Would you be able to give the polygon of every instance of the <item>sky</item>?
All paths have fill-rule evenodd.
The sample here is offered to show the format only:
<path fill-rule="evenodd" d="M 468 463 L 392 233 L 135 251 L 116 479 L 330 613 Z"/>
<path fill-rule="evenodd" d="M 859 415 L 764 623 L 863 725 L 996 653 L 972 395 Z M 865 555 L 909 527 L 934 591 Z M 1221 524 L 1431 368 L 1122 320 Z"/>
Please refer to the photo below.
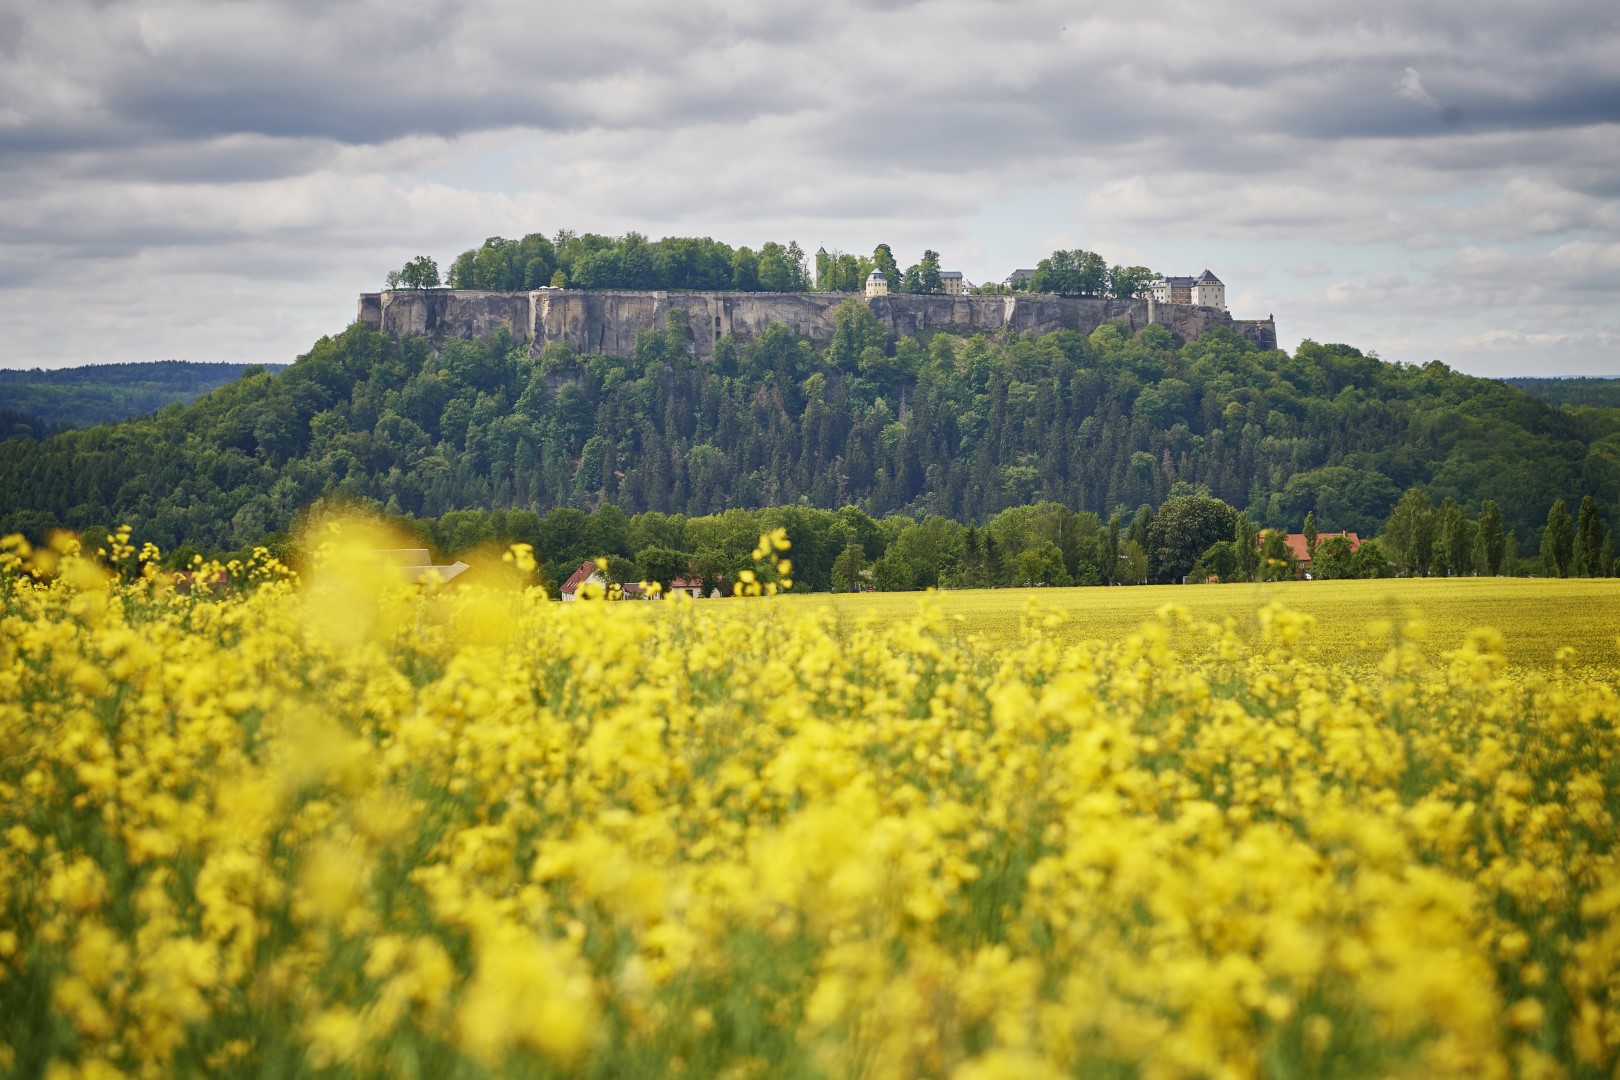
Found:
<path fill-rule="evenodd" d="M 1345 342 L 1393 361 L 1446 364 L 1477 375 L 1620 375 L 1620 7 L 1609 0 L 1375 0 L 1331 5 L 1282 0 L 1097 5 L 1027 0 L 814 0 L 552 3 L 439 0 L 0 0 L 0 367 L 162 360 L 288 362 L 354 319 L 356 296 L 419 253 L 447 264 L 486 237 L 576 231 L 710 236 L 737 247 L 772 240 L 863 254 L 888 242 L 904 267 L 929 247 L 972 281 L 998 281 L 1056 249 L 1080 247 L 1169 274 L 1217 273 L 1235 318 L 1276 317 L 1280 343 Z"/>

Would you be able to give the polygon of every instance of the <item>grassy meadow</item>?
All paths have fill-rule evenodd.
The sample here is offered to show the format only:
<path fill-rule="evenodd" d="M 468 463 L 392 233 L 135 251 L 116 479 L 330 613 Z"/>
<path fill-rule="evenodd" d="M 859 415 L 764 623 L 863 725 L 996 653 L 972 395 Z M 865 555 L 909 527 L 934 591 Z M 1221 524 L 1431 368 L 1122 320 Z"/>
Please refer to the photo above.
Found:
<path fill-rule="evenodd" d="M 51 1077 L 935 1077 L 968 1080 L 1074 1077 L 1600 1077 L 1620 1068 L 1620 717 L 1610 585 L 1468 581 L 678 601 L 553 603 L 527 584 L 533 557 L 520 547 L 478 588 L 415 592 L 370 554 L 395 542 L 353 524 L 326 534 L 305 582 L 263 556 L 217 570 L 236 584 L 218 595 L 178 590 L 125 532 L 97 554 L 0 542 L 0 1074 Z M 790 571 L 767 536 L 758 580 Z"/>

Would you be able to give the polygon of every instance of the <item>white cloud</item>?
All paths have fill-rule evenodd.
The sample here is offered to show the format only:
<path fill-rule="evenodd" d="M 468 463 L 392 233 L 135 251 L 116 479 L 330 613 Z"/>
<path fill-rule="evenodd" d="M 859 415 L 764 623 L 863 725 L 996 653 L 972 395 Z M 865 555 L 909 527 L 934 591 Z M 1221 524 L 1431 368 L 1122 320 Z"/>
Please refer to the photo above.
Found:
<path fill-rule="evenodd" d="M 1408 66 L 1394 85 L 1396 96 L 1435 109 L 1441 108 L 1440 104 L 1422 85 L 1421 77 L 1416 68 Z"/>

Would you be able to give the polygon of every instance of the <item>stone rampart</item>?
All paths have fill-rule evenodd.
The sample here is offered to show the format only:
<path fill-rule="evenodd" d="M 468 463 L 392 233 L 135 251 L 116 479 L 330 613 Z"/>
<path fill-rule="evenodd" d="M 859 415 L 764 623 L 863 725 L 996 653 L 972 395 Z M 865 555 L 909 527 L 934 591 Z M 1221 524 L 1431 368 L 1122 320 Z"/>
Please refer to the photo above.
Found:
<path fill-rule="evenodd" d="M 515 340 L 528 340 L 534 352 L 553 342 L 563 342 L 580 352 L 629 356 L 639 331 L 664 327 L 671 312 L 680 315 L 696 356 L 711 356 L 717 339 L 728 334 L 740 342 L 751 341 L 772 324 L 782 324 L 816 341 L 826 340 L 833 333 L 835 308 L 853 298 L 866 302 L 893 339 L 921 336 L 925 331 L 1048 333 L 1068 328 L 1085 334 L 1113 320 L 1134 331 L 1152 322 L 1162 323 L 1186 341 L 1223 326 L 1264 349 L 1277 347 L 1273 320 L 1233 320 L 1229 313 L 1214 308 L 1138 300 L 1083 299 L 1034 294 L 996 296 L 896 295 L 868 298 L 846 293 L 669 292 L 543 289 L 528 293 L 434 289 L 362 294 L 357 318 L 367 325 L 396 337 L 419 335 L 453 338 L 484 337 L 504 327 Z"/>
<path fill-rule="evenodd" d="M 469 290 L 429 289 L 425 290 L 396 290 L 375 294 L 361 294 L 358 318 L 363 322 L 394 337 L 424 336 L 467 339 L 488 336 L 503 328 L 518 342 L 531 337 L 530 315 L 531 307 L 530 294 Z"/>

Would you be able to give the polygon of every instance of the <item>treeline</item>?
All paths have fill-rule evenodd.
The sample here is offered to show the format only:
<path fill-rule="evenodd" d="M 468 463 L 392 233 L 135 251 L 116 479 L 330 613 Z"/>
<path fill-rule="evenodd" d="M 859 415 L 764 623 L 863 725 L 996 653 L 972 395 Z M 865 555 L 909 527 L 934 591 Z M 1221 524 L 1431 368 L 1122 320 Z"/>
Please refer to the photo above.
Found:
<path fill-rule="evenodd" d="M 437 261 L 423 254 L 386 276 L 388 289 L 448 287 L 500 291 L 528 291 L 543 287 L 590 289 L 742 291 L 788 292 L 814 289 L 826 292 L 862 292 L 872 271 L 881 271 L 891 294 L 939 294 L 946 291 L 939 252 L 925 249 L 918 261 L 902 270 L 889 244 L 880 242 L 869 256 L 818 249 L 811 267 L 798 243 L 765 242 L 757 251 L 747 246 L 736 248 L 710 238 L 668 237 L 652 242 L 636 231 L 617 237 L 563 230 L 551 238 L 536 232 L 515 240 L 495 236 L 457 256 L 442 277 Z M 1055 251 L 1038 263 L 1032 275 L 1004 284 L 987 283 L 972 290 L 979 293 L 1025 291 L 1084 297 L 1133 298 L 1143 296 L 1156 274 L 1144 266 L 1110 266 L 1099 254 L 1081 249 Z"/>
<path fill-rule="evenodd" d="M 1264 529 L 1245 514 L 1199 491 L 1178 493 L 1159 506 L 1102 516 L 1049 502 L 1004 509 L 980 527 L 937 516 L 889 515 L 876 520 L 854 505 L 831 510 L 791 506 L 693 516 L 652 511 L 629 515 L 612 503 L 584 510 L 461 510 L 433 519 L 394 517 L 389 524 L 445 561 L 464 557 L 478 566 L 513 543 L 529 544 L 540 563 L 540 577 L 552 592 L 586 560 L 605 559 L 610 582 L 657 581 L 667 588 L 677 577 L 728 596 L 738 571 L 752 565 L 758 536 L 780 527 L 792 538 L 793 577 L 797 591 L 903 591 L 930 588 L 1053 587 L 1394 577 L 1399 576 L 1620 576 L 1612 532 L 1588 497 L 1572 519 L 1560 501 L 1551 509 L 1539 556 L 1521 558 L 1495 501 L 1486 500 L 1476 521 L 1451 502 L 1436 508 L 1415 488 L 1402 499 L 1380 539 L 1319 533 L 1312 512 L 1298 526 L 1305 544 L 1303 561 L 1288 543 L 1287 529 Z M 198 551 L 188 545 L 167 554 L 166 565 L 183 570 Z M 300 562 L 288 536 L 267 538 L 284 561 Z"/>
<path fill-rule="evenodd" d="M 391 523 L 447 560 L 481 550 L 489 553 L 517 542 L 531 545 L 553 589 L 587 559 L 606 558 L 611 581 L 694 579 L 726 593 L 738 570 L 752 565 L 752 551 L 761 533 L 784 527 L 791 539 L 795 591 L 902 591 L 928 588 L 1059 587 L 1181 582 L 1211 562 L 1210 546 L 1247 534 L 1252 557 L 1222 580 L 1269 580 L 1295 575 L 1298 567 L 1260 555 L 1268 536 L 1228 505 L 1200 493 L 1174 495 L 1161 506 L 1115 512 L 1107 518 L 1050 502 L 1006 508 L 979 527 L 943 517 L 894 514 L 875 519 L 855 505 L 829 510 L 790 506 L 695 516 L 649 512 L 628 515 L 611 503 L 589 512 L 564 507 L 542 514 L 527 510 L 455 511 L 433 520 L 395 518 Z M 1345 562 L 1341 576 L 1387 576 L 1394 571 L 1375 541 L 1361 546 L 1361 559 Z"/>
<path fill-rule="evenodd" d="M 1015 276 L 1003 284 L 988 284 L 975 288 L 976 293 L 999 294 L 1017 292 L 1046 293 L 1077 297 L 1131 299 L 1148 295 L 1148 285 L 1160 275 L 1143 266 L 1110 266 L 1101 255 L 1084 249 L 1056 250 L 1038 263 L 1028 276 Z"/>
<path fill-rule="evenodd" d="M 146 414 L 176 402 L 185 402 L 236 379 L 256 365 L 225 363 L 197 363 L 171 360 L 151 363 L 96 364 L 60 369 L 0 369 L 0 395 L 5 401 L 5 409 L 0 411 L 0 438 L 44 438 L 63 427 L 78 427 L 119 421 Z M 286 365 L 271 365 L 265 370 L 282 370 Z"/>
<path fill-rule="evenodd" d="M 820 250 L 816 254 L 816 289 L 827 292 L 863 292 L 870 274 L 874 271 L 882 272 L 889 293 L 910 294 L 940 294 L 946 291 L 939 253 L 927 248 L 919 260 L 902 272 L 890 246 L 879 243 L 870 256 L 859 256 L 841 252 Z"/>
<path fill-rule="evenodd" d="M 516 241 L 492 236 L 480 247 L 462 252 L 450 265 L 444 282 L 453 288 L 524 291 L 545 287 L 590 289 L 663 290 L 724 290 L 778 292 L 807 291 L 812 284 L 806 257 L 797 243 L 765 242 L 757 251 L 747 246 L 734 248 L 709 238 L 668 237 L 652 242 L 636 231 L 617 237 L 562 230 L 552 239 L 536 232 Z M 440 284 L 437 263 L 421 255 L 388 277 L 389 288 L 433 287 Z"/>
<path fill-rule="evenodd" d="M 1406 576 L 1620 576 L 1612 531 L 1588 496 L 1573 519 L 1560 499 L 1552 504 L 1538 557 L 1521 558 L 1496 501 L 1486 500 L 1476 521 L 1450 500 L 1436 508 L 1420 489 L 1411 489 L 1398 504 L 1380 539 L 1320 534 L 1312 511 L 1297 526 L 1306 545 L 1303 561 L 1287 543 L 1288 528 L 1263 528 L 1245 513 L 1201 492 L 1178 492 L 1159 506 L 1102 516 L 1050 502 L 1007 508 L 979 527 L 940 516 L 889 515 L 876 520 L 854 505 L 828 511 L 794 506 L 693 517 L 651 511 L 630 515 L 608 503 L 589 513 L 568 507 L 549 511 L 456 511 L 435 520 L 398 518 L 392 523 L 447 559 L 522 542 L 532 546 L 553 589 L 584 561 L 606 557 L 611 582 L 699 580 L 705 592 L 726 591 L 738 570 L 751 565 L 758 536 L 781 526 L 793 540 L 793 574 L 798 591 L 903 591 L 930 588 L 1055 587 L 1290 580 L 1306 576 L 1320 580 Z"/>
<path fill-rule="evenodd" d="M 581 289 L 690 290 L 764 292 L 824 291 L 861 292 L 871 271 L 882 270 L 891 292 L 928 294 L 945 292 L 938 252 L 925 250 L 919 261 L 902 272 L 889 245 L 879 243 L 870 257 L 818 250 L 812 268 L 798 243 L 765 242 L 757 251 L 747 246 L 736 248 L 709 238 L 667 237 L 653 242 L 635 231 L 619 237 L 561 231 L 552 239 L 535 232 L 515 241 L 495 236 L 455 258 L 443 282 L 451 287 L 523 292 L 544 286 Z M 421 255 L 387 277 L 389 288 L 427 288 L 441 284 L 436 262 Z"/>
<path fill-rule="evenodd" d="M 858 506 L 873 517 L 943 518 L 982 525 L 1005 509 L 1048 502 L 1110 520 L 1116 510 L 1161 505 L 1175 492 L 1201 490 L 1244 512 L 1258 526 L 1296 530 L 1309 512 L 1322 530 L 1378 534 L 1404 491 L 1418 486 L 1437 504 L 1449 498 L 1474 517 L 1492 499 L 1523 550 L 1534 549 L 1554 499 L 1574 506 L 1587 494 L 1605 516 L 1620 504 L 1620 411 L 1559 409 L 1497 382 L 1464 376 L 1436 363 L 1418 367 L 1388 364 L 1343 345 L 1302 344 L 1295 354 L 1260 350 L 1223 330 L 1181 344 L 1164 326 L 991 339 L 937 336 L 891 342 L 866 305 L 855 300 L 837 309 L 834 333 L 823 349 L 777 325 L 745 345 L 723 338 L 710 359 L 696 360 L 682 325 L 642 334 L 631 358 L 576 354 L 557 344 L 532 357 L 527 346 L 501 337 L 470 341 L 393 340 L 357 325 L 321 342 L 282 375 L 256 374 L 147 419 L 60 434 L 42 443 L 0 443 L 0 529 L 30 531 L 128 522 L 163 547 L 236 548 L 291 525 L 299 510 L 323 495 L 403 516 L 437 518 L 459 509 L 621 508 L 702 517 L 733 508 Z"/>
<path fill-rule="evenodd" d="M 1451 576 L 1527 573 L 1556 577 L 1618 577 L 1614 534 L 1596 500 L 1590 495 L 1582 496 L 1577 515 L 1572 517 L 1563 498 L 1555 499 L 1547 511 L 1545 527 L 1539 531 L 1535 557 L 1520 559 L 1517 537 L 1505 529 L 1501 507 L 1493 500 L 1485 500 L 1476 519 L 1470 517 L 1462 506 L 1448 497 L 1437 508 L 1424 490 L 1415 488 L 1406 492 L 1393 510 L 1385 530 L 1385 542 L 1400 572 L 1413 576 Z"/>
<path fill-rule="evenodd" d="M 47 438 L 73 426 L 69 424 L 48 422 L 35 415 L 7 408 L 0 408 L 0 438 L 23 440 L 37 440 Z"/>
<path fill-rule="evenodd" d="M 1506 383 L 1551 403 L 1577 407 L 1620 408 L 1620 378 L 1582 377 L 1514 377 L 1503 379 Z"/>

